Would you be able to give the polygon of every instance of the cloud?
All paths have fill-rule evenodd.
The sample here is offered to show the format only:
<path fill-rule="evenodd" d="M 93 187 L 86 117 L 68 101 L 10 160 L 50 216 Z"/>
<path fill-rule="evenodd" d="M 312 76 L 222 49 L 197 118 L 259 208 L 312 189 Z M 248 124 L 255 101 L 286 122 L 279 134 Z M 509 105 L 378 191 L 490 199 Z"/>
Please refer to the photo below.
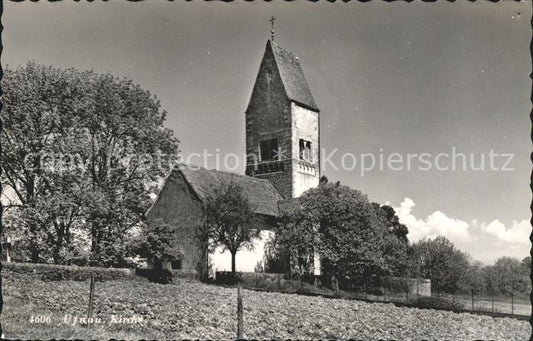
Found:
<path fill-rule="evenodd" d="M 514 221 L 510 229 L 507 229 L 503 223 L 496 219 L 488 224 L 481 224 L 481 230 L 486 233 L 497 237 L 499 241 L 508 243 L 512 244 L 529 245 L 529 236 L 531 232 L 531 226 L 528 220 Z"/>
<path fill-rule="evenodd" d="M 531 226 L 528 220 L 513 221 L 510 227 L 506 227 L 503 223 L 496 219 L 488 223 L 475 219 L 469 222 L 453 218 L 438 210 L 433 212 L 424 219 L 417 218 L 413 213 L 415 202 L 409 198 L 405 198 L 398 207 L 394 207 L 401 223 L 405 224 L 409 231 L 408 238 L 412 243 L 424 238 L 434 238 L 438 236 L 444 236 L 477 259 L 492 264 L 498 257 L 507 256 L 522 258 L 529 254 Z"/>
<path fill-rule="evenodd" d="M 401 202 L 399 207 L 394 207 L 401 222 L 409 228 L 409 239 L 413 242 L 425 238 L 433 238 L 437 236 L 445 236 L 453 242 L 469 242 L 477 238 L 475 236 L 481 232 L 497 238 L 500 243 L 504 242 L 509 244 L 522 245 L 530 245 L 529 236 L 531 232 L 531 227 L 529 221 L 525 220 L 519 221 L 513 221 L 512 225 L 509 229 L 501 222 L 497 219 L 487 224 L 474 219 L 469 223 L 465 221 L 448 217 L 446 214 L 440 211 L 436 211 L 431 214 L 425 219 L 420 219 L 415 216 L 412 211 L 416 204 L 410 198 L 406 198 Z"/>
<path fill-rule="evenodd" d="M 425 219 L 418 219 L 412 212 L 413 207 L 415 207 L 414 201 L 409 198 L 406 198 L 401 202 L 400 207 L 395 207 L 396 211 L 401 223 L 405 224 L 409 230 L 408 238 L 412 243 L 426 237 L 431 238 L 442 236 L 446 237 L 453 242 L 459 242 L 464 243 L 472 240 L 473 238 L 469 231 L 470 227 L 470 224 L 462 220 L 450 218 L 444 213 L 440 211 L 436 211 L 431 214 Z"/>

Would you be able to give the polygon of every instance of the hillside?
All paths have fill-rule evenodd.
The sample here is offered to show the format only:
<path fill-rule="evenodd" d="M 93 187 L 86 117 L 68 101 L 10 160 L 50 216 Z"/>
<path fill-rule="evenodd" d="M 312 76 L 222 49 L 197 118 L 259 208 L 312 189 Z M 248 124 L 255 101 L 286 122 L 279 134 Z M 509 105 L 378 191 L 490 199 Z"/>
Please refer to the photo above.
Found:
<path fill-rule="evenodd" d="M 66 324 L 65 315 L 85 317 L 87 312 L 89 281 L 43 281 L 35 276 L 13 273 L 9 273 L 4 280 L 5 307 L 1 317 L 6 338 L 137 338 L 159 339 L 202 338 L 223 338 L 230 339 L 236 336 L 236 309 L 237 289 L 207 285 L 193 280 L 181 279 L 170 285 L 154 284 L 141 279 L 97 282 L 95 289 L 94 314 L 101 321 L 90 329 L 71 320 Z M 332 338 L 379 339 L 477 339 L 528 340 L 531 329 L 528 322 L 511 319 L 420 309 L 397 307 L 391 304 L 371 303 L 244 290 L 244 329 L 246 338 Z M 38 315 L 45 316 L 43 323 L 34 323 Z"/>

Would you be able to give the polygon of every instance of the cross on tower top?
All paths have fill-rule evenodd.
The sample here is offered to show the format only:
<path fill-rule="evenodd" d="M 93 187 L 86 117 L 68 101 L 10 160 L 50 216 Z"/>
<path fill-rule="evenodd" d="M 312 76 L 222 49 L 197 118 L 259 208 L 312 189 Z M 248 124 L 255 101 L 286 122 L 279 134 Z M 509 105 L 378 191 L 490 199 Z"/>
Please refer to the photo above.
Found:
<path fill-rule="evenodd" d="M 273 15 L 269 20 L 271 24 L 271 39 L 273 43 L 274 39 L 274 35 L 275 31 L 274 28 L 274 23 L 276 19 Z"/>

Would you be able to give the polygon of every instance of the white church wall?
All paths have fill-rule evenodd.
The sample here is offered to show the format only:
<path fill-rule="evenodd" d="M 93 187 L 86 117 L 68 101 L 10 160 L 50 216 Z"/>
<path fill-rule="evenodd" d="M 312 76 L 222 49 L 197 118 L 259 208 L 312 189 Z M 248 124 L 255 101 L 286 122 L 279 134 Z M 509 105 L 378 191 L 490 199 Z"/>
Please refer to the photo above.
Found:
<path fill-rule="evenodd" d="M 236 270 L 242 272 L 254 272 L 257 263 L 263 261 L 264 249 L 265 244 L 273 233 L 272 231 L 264 230 L 260 232 L 259 238 L 253 240 L 254 250 L 248 250 L 244 249 L 236 253 Z M 231 253 L 228 251 L 222 252 L 222 248 L 218 247 L 210 256 L 213 272 L 220 271 L 231 271 Z"/>
<path fill-rule="evenodd" d="M 292 143 L 293 175 L 293 197 L 297 197 L 310 188 L 317 187 L 319 182 L 319 173 L 318 162 L 319 158 L 318 113 L 312 111 L 304 108 L 294 103 L 291 104 L 293 130 L 292 128 Z M 299 139 L 303 139 L 311 142 L 312 162 L 300 161 L 299 148 Z"/>

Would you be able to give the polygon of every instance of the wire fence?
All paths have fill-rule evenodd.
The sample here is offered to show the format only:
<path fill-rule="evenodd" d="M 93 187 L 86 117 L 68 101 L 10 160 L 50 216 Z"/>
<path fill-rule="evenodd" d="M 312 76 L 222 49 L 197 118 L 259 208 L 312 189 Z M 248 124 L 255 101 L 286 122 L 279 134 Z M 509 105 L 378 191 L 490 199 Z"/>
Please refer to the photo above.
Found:
<path fill-rule="evenodd" d="M 450 307 L 456 309 L 477 312 L 485 312 L 507 314 L 519 316 L 529 316 L 532 312 L 532 306 L 528 296 L 511 294 L 506 295 L 498 294 L 465 294 L 467 293 L 456 294 L 433 292 L 429 295 L 420 294 L 406 291 L 402 292 L 375 294 L 371 294 L 363 292 L 350 292 L 352 298 L 356 298 L 380 302 L 394 302 L 415 304 L 425 297 L 444 299 L 451 303 Z"/>
<path fill-rule="evenodd" d="M 355 290 L 340 290 L 332 289 L 339 286 L 331 283 L 322 283 L 316 280 L 285 280 L 282 274 L 244 274 L 240 279 L 241 283 L 248 288 L 308 295 L 318 295 L 326 297 L 338 297 L 348 299 L 356 299 L 387 303 L 399 303 L 417 307 L 432 308 L 432 307 L 457 311 L 470 311 L 478 313 L 501 314 L 507 316 L 515 316 L 522 319 L 531 315 L 532 308 L 529 296 L 523 294 L 479 293 L 473 292 L 447 293 L 431 291 L 431 284 L 428 280 L 409 278 L 396 278 L 395 281 L 390 281 L 374 293 Z"/>
<path fill-rule="evenodd" d="M 457 295 L 451 294 L 440 294 L 438 293 L 433 296 L 443 297 L 454 302 L 460 302 L 464 307 L 464 309 L 476 311 L 486 311 L 494 313 L 504 313 L 516 315 L 531 315 L 531 303 L 528 296 L 511 294 L 507 295 L 497 294 L 499 295 L 491 294 L 461 294 Z"/>

